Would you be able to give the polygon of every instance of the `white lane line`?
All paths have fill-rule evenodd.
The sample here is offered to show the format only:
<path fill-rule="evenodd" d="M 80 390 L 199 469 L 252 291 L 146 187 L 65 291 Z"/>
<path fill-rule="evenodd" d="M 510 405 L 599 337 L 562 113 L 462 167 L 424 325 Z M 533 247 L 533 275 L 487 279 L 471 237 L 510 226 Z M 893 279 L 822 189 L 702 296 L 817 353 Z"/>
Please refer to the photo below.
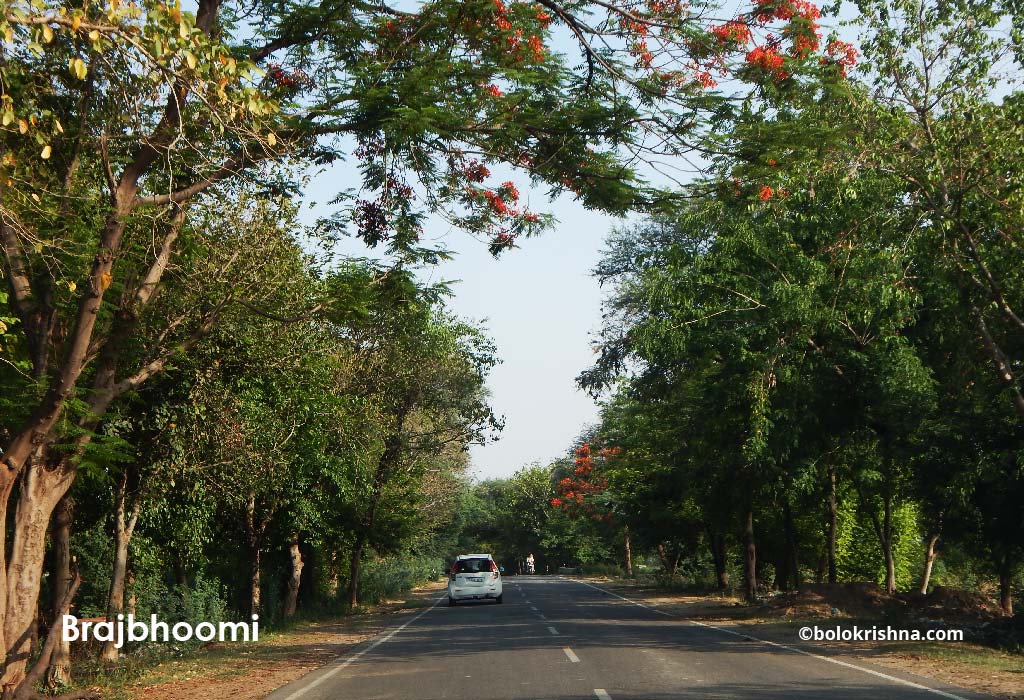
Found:
<path fill-rule="evenodd" d="M 606 690 L 602 689 L 595 689 L 594 692 L 596 696 L 599 700 L 611 700 L 611 696 L 608 694 Z"/>
<path fill-rule="evenodd" d="M 898 684 L 918 689 L 949 700 L 968 700 L 967 698 L 930 687 L 850 663 L 834 658 L 822 655 L 799 648 L 755 637 L 746 632 L 738 632 L 688 618 L 682 618 L 656 609 L 652 607 L 583 581 L 575 581 L 620 599 L 666 616 L 676 618 L 688 623 L 707 628 L 760 643 L 794 652 L 806 656 L 888 680 Z"/>
<path fill-rule="evenodd" d="M 566 655 L 570 661 L 570 662 L 574 663 L 578 663 L 581 661 L 578 657 L 568 646 L 562 649 Z"/>
<path fill-rule="evenodd" d="M 344 662 L 328 671 L 313 681 L 281 700 L 294 700 L 320 685 L 333 676 L 350 665 L 381 644 L 388 641 L 401 631 L 428 613 L 447 597 L 447 594 L 438 599 L 429 607 L 386 635 L 377 639 L 368 646 L 347 658 Z M 346 657 L 340 657 L 336 660 L 340 660 Z"/>
<path fill-rule="evenodd" d="M 547 620 L 546 616 L 541 613 L 538 613 L 538 617 L 543 620 Z"/>
<path fill-rule="evenodd" d="M 546 627 L 552 635 L 559 635 L 559 634 L 555 627 L 551 626 Z"/>
<path fill-rule="evenodd" d="M 534 612 L 539 612 L 538 608 L 534 607 L 536 606 L 531 606 L 531 610 L 536 611 Z"/>

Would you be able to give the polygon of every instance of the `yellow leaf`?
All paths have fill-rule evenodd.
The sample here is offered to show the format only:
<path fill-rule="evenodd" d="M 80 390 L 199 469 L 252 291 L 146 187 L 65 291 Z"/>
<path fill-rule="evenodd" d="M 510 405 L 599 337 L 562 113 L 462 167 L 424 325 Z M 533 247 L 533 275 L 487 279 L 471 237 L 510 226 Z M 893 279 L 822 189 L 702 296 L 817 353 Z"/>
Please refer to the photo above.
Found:
<path fill-rule="evenodd" d="M 70 281 L 67 283 L 69 291 L 73 293 L 75 292 L 77 287 L 76 283 Z"/>
<path fill-rule="evenodd" d="M 2 122 L 3 126 L 7 126 L 14 121 L 15 117 L 14 113 L 9 110 L 5 110 L 3 114 Z"/>
<path fill-rule="evenodd" d="M 103 273 L 100 278 L 100 283 L 101 291 L 105 291 L 110 285 L 112 281 L 112 275 L 109 273 Z"/>
<path fill-rule="evenodd" d="M 72 20 L 72 29 L 77 32 L 80 27 L 82 22 L 81 16 L 75 16 Z"/>
<path fill-rule="evenodd" d="M 79 57 L 75 57 L 69 62 L 71 71 L 81 80 L 84 80 L 88 72 L 88 68 L 85 62 Z"/>
<path fill-rule="evenodd" d="M 94 29 L 90 32 L 88 36 L 91 41 L 95 42 L 99 40 L 100 36 L 100 35 L 99 31 Z"/>
<path fill-rule="evenodd" d="M 19 133 L 24 134 L 28 131 L 29 127 L 28 122 L 24 119 L 19 119 Z"/>
<path fill-rule="evenodd" d="M 38 202 L 37 203 L 41 201 L 39 196 L 35 193 L 32 193 L 31 195 L 34 201 Z M 37 243 L 37 252 L 41 252 L 41 245 Z"/>
<path fill-rule="evenodd" d="M 54 126 L 57 132 L 63 134 L 64 130 L 59 120 L 55 119 L 54 122 Z"/>
<path fill-rule="evenodd" d="M 41 155 L 42 159 L 49 159 L 51 155 L 52 150 L 50 145 L 46 145 L 42 150 Z"/>
<path fill-rule="evenodd" d="M 186 51 L 184 55 L 185 55 L 186 62 L 190 69 L 194 70 L 197 66 L 198 60 L 194 53 L 190 51 Z"/>
<path fill-rule="evenodd" d="M 276 145 L 277 141 L 275 134 L 271 131 L 268 135 L 267 139 L 268 143 L 272 147 Z"/>
<path fill-rule="evenodd" d="M 13 43 L 14 39 L 14 35 L 13 28 L 7 27 L 5 31 L 5 41 L 8 43 Z"/>
<path fill-rule="evenodd" d="M 51 27 L 47 24 L 42 24 L 42 32 L 44 43 L 48 43 L 52 41 L 54 37 L 54 33 Z"/>

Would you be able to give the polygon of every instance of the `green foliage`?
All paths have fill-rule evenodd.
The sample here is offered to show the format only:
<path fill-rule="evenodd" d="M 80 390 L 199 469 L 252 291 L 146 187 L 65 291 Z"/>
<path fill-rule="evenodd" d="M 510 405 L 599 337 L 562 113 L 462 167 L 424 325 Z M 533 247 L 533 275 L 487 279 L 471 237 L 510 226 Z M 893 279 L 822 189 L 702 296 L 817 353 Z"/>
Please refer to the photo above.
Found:
<path fill-rule="evenodd" d="M 444 559 L 436 556 L 404 554 L 377 558 L 366 562 L 361 573 L 360 584 L 360 596 L 362 604 L 375 604 L 397 595 L 414 587 L 436 580 L 445 574 L 446 570 Z"/>

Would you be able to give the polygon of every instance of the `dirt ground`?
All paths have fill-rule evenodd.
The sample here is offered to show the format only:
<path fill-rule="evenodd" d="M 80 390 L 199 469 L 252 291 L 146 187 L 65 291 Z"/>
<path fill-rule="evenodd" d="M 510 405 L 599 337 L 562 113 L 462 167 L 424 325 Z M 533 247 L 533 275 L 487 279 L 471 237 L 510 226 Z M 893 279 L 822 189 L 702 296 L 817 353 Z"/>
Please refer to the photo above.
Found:
<path fill-rule="evenodd" d="M 235 700 L 256 700 L 337 657 L 345 654 L 348 650 L 394 624 L 397 616 L 432 604 L 444 586 L 443 581 L 415 589 L 402 600 L 387 601 L 369 612 L 331 623 L 309 623 L 300 625 L 286 632 L 270 635 L 254 645 L 215 644 L 206 646 L 196 656 L 162 663 L 131 683 L 122 687 L 116 695 L 134 700 L 208 700 L 212 698 L 231 698 Z"/>
<path fill-rule="evenodd" d="M 593 579 L 594 583 L 626 597 L 678 616 L 737 630 L 758 638 L 812 650 L 816 645 L 829 655 L 847 656 L 993 696 L 1002 700 L 1024 700 L 1024 655 L 1007 653 L 979 644 L 942 642 L 801 642 L 798 637 L 799 627 L 817 622 L 828 627 L 887 623 L 897 628 L 918 629 L 922 620 L 944 619 L 954 629 L 959 624 L 981 624 L 998 618 L 998 609 L 992 604 L 977 595 L 945 589 L 918 600 L 891 599 L 874 584 L 853 584 L 833 588 L 812 586 L 803 593 L 777 597 L 760 606 L 746 606 L 737 598 L 677 594 L 652 587 L 625 582 Z"/>

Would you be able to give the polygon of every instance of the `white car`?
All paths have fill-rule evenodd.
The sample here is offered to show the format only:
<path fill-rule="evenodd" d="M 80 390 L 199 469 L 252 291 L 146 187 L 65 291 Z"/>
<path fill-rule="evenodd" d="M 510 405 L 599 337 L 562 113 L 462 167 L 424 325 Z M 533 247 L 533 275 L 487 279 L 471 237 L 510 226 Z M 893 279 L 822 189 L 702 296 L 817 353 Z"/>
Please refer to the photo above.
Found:
<path fill-rule="evenodd" d="M 453 606 L 462 600 L 492 599 L 499 604 L 503 603 L 501 571 L 490 554 L 466 554 L 459 555 L 449 575 L 448 590 L 448 605 Z"/>

